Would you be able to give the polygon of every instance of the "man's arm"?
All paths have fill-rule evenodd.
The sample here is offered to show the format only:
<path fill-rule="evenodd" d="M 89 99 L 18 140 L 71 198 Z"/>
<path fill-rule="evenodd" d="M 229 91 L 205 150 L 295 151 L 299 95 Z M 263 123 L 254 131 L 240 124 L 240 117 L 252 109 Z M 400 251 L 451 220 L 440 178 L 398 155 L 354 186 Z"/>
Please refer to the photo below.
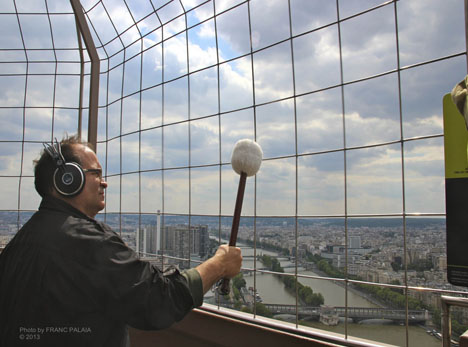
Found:
<path fill-rule="evenodd" d="M 203 288 L 203 293 L 205 293 L 218 281 L 223 278 L 231 278 L 237 275 L 240 271 L 242 263 L 242 258 L 240 248 L 228 246 L 229 245 L 221 245 L 216 252 L 214 256 L 195 268 L 199 273 L 202 280 Z"/>

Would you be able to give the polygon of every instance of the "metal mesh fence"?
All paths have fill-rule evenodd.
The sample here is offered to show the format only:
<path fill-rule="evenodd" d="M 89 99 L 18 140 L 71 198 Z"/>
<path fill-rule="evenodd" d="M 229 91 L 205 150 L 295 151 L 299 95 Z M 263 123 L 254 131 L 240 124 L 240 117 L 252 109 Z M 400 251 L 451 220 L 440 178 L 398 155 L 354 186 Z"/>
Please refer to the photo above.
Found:
<path fill-rule="evenodd" d="M 354 308 L 383 306 L 403 310 L 405 316 L 390 340 L 346 319 L 334 330 L 349 336 L 357 336 L 400 345 L 417 345 L 419 331 L 412 326 L 411 309 L 425 310 L 434 317 L 441 292 L 465 296 L 465 290 L 448 285 L 446 279 L 442 98 L 466 73 L 465 12 L 463 1 L 314 1 L 310 0 L 242 1 L 175 1 L 82 0 L 81 5 L 100 59 L 99 97 L 97 115 L 97 151 L 108 185 L 105 211 L 99 215 L 144 256 L 154 256 L 160 262 L 191 266 L 204 259 L 216 244 L 228 238 L 238 178 L 230 166 L 230 153 L 237 139 L 250 138 L 261 144 L 265 157 L 258 175 L 248 179 L 239 235 L 245 253 L 243 269 L 247 302 L 234 302 L 207 296 L 205 301 L 253 312 L 253 317 L 275 310 L 272 305 L 290 305 L 277 313 L 303 326 L 306 287 L 322 295 L 327 306 L 344 307 L 345 318 L 352 318 Z M 0 136 L 2 163 L 0 170 L 2 241 L 6 242 L 39 205 L 39 197 L 33 190 L 33 162 L 45 142 L 79 132 L 87 139 L 91 64 L 69 3 L 47 0 L 42 2 L 5 0 L 0 6 L 2 36 L 0 40 Z M 267 267 L 268 259 L 277 259 L 282 269 Z M 313 325 L 321 329 L 334 329 L 320 323 Z"/>

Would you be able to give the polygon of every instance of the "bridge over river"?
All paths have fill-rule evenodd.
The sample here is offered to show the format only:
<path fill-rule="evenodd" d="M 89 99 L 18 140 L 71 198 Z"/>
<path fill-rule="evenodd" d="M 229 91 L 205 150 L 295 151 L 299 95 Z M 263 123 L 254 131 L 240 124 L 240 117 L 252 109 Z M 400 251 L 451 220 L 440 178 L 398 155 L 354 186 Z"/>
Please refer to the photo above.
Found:
<path fill-rule="evenodd" d="M 348 307 L 347 312 L 347 317 L 351 319 L 355 322 L 372 319 L 382 319 L 391 320 L 397 323 L 406 323 L 406 311 L 397 309 L 379 308 Z M 267 309 L 275 315 L 280 314 L 289 314 L 296 315 L 296 305 L 274 304 L 268 304 L 264 303 Z M 419 324 L 424 322 L 430 318 L 426 310 L 408 310 L 408 318 L 409 324 Z M 298 306 L 298 314 L 302 319 L 307 317 L 319 319 L 322 307 L 304 306 Z M 333 307 L 336 314 L 340 317 L 345 317 L 346 313 L 346 307 Z"/>

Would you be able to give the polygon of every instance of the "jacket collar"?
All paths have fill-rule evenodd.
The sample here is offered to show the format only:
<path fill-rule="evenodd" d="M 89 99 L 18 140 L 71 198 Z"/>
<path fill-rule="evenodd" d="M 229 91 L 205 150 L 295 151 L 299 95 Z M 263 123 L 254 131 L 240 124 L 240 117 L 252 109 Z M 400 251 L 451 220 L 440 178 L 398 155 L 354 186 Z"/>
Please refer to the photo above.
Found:
<path fill-rule="evenodd" d="M 91 221 L 96 221 L 89 217 L 82 212 L 63 200 L 49 195 L 43 198 L 39 206 L 39 210 L 50 210 L 62 212 L 80 218 L 84 218 Z"/>

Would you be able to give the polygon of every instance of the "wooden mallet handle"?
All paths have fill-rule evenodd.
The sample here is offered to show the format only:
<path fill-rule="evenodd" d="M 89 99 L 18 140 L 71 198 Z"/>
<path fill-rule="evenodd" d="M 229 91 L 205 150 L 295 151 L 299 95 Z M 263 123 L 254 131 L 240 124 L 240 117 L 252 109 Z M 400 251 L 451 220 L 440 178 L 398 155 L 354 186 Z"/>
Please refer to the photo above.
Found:
<path fill-rule="evenodd" d="M 247 175 L 246 173 L 242 172 L 240 177 L 237 195 L 234 213 L 232 224 L 229 246 L 236 246 L 237 237 L 240 218 L 242 207 Z M 229 294 L 230 290 L 229 279 L 223 278 L 219 287 L 218 286 L 218 291 L 221 295 L 225 295 Z"/>
<path fill-rule="evenodd" d="M 246 182 L 246 178 L 255 175 L 260 167 L 263 157 L 263 153 L 260 146 L 254 141 L 247 139 L 241 139 L 235 144 L 231 158 L 231 164 L 234 171 L 241 176 L 240 178 L 235 208 L 230 237 L 229 246 L 235 246 L 237 238 L 239 224 Z M 226 295 L 230 293 L 229 280 L 225 278 L 218 282 L 217 290 L 219 294 Z"/>

